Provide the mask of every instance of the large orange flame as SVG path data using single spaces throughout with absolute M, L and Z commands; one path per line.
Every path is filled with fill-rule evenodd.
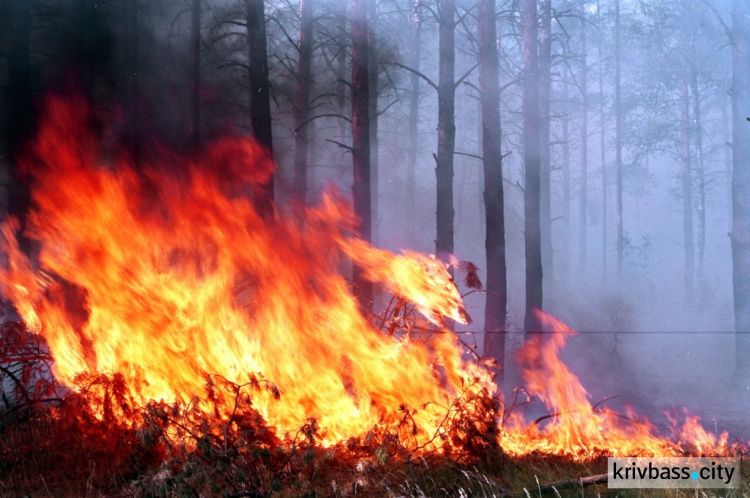
M 352 235 L 356 223 L 345 202 L 334 194 L 327 195 L 320 205 L 294 217 L 268 222 L 260 217 L 242 191 L 271 175 L 272 163 L 261 149 L 248 139 L 230 138 L 215 143 L 197 158 L 162 155 L 161 163 L 140 165 L 139 175 L 127 157 L 118 157 L 103 148 L 87 123 L 93 115 L 82 100 L 49 99 L 46 118 L 22 165 L 32 177 L 34 208 L 26 235 L 41 243 L 37 271 L 15 244 L 16 221 L 3 225 L 2 249 L 8 256 L 9 266 L 1 271 L 2 292 L 11 299 L 26 322 L 46 337 L 56 360 L 56 375 L 69 384 L 80 373 L 121 373 L 136 399 L 190 400 L 201 391 L 207 374 L 218 374 L 241 384 L 256 376 L 273 382 L 281 393 L 278 401 L 270 391 L 256 394 L 254 406 L 280 431 L 296 430 L 311 417 L 326 430 L 325 441 L 333 442 L 364 433 L 380 422 L 394 420 L 400 407 L 419 408 L 415 418 L 422 432 L 434 430 L 443 416 L 435 403 L 458 395 L 468 383 L 491 388 L 488 373 L 461 358 L 461 351 L 450 334 L 436 334 L 429 343 L 396 340 L 379 333 L 361 314 L 344 278 L 336 271 L 344 253 L 364 269 L 369 277 L 417 304 L 434 322 L 444 315 L 460 321 L 466 312 L 444 264 L 435 259 L 411 253 L 399 255 L 374 248 Z
M 261 218 L 247 197 L 253 186 L 266 180 L 275 167 L 266 153 L 250 140 L 234 137 L 218 141 L 196 156 L 185 157 L 161 150 L 158 161 L 140 161 L 138 165 L 92 132 L 93 113 L 81 99 L 48 99 L 40 131 L 19 163 L 32 180 L 33 207 L 25 234 L 39 246 L 38 269 L 17 246 L 18 221 L 10 219 L 1 226 L 0 249 L 8 256 L 7 265 L 0 270 L 0 291 L 11 300 L 25 321 L 46 339 L 55 358 L 56 376 L 73 386 L 79 373 L 121 374 L 134 400 L 189 401 L 202 394 L 207 375 L 219 375 L 239 384 L 266 379 L 277 387 L 254 394 L 253 405 L 281 433 L 295 431 L 312 418 L 323 429 L 322 442 L 331 444 L 362 435 L 380 423 L 397 423 L 406 411 L 415 424 L 415 445 L 437 440 L 453 400 L 468 393 L 495 393 L 488 371 L 476 363 L 465 360 L 453 334 L 436 332 L 420 342 L 381 333 L 362 315 L 339 268 L 347 257 L 363 269 L 366 277 L 415 304 L 437 332 L 443 332 L 442 316 L 461 322 L 468 316 L 445 265 L 434 257 L 408 252 L 398 254 L 375 248 L 355 236 L 356 222 L 346 202 L 335 193 L 326 194 L 319 206 L 269 220 Z M 543 401 L 553 415 L 544 423 L 528 423 L 516 412 L 505 420 L 498 441 L 512 455 L 538 451 L 588 458 L 598 455 L 675 455 L 683 450 L 675 443 L 659 437 L 649 421 L 592 406 L 580 382 L 557 357 L 571 329 L 542 312 L 539 319 L 555 333 L 528 340 L 519 355 L 529 392 Z M 728 453 L 727 435 L 717 437 L 705 432 L 696 419 L 690 419 L 675 439 L 701 453 Z

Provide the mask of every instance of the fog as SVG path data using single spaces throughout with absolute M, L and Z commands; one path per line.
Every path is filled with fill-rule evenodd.
M 620 0 L 620 107 L 615 109 L 615 0 L 552 1 L 549 129 L 550 207 L 552 265 L 544 268 L 544 309 L 580 333 L 568 343 L 563 357 L 581 377 L 594 402 L 615 395 L 609 406 L 630 405 L 664 425 L 662 410 L 683 406 L 735 436 L 750 436 L 741 416 L 750 406 L 750 377 L 736 373 L 736 349 L 731 238 L 732 222 L 732 45 L 728 36 L 744 25 L 733 26 L 729 0 Z M 2 195 L 11 214 L 22 210 L 23 197 L 14 194 L 14 157 L 33 133 L 39 101 L 46 92 L 80 91 L 115 124 L 112 140 L 139 141 L 146 150 L 156 141 L 178 149 L 190 147 L 191 93 L 198 91 L 200 138 L 205 143 L 230 131 L 252 134 L 247 79 L 247 38 L 244 32 L 245 2 L 200 0 L 200 88 L 191 87 L 191 2 L 184 0 L 124 1 L 44 0 L 24 9 L 25 0 L 0 1 L 0 67 L 3 158 Z M 375 14 L 370 20 L 372 53 L 377 71 L 377 132 L 373 166 L 373 242 L 380 247 L 435 253 L 436 223 L 437 82 L 439 68 L 437 2 L 373 0 Z M 332 184 L 349 196 L 352 190 L 349 6 L 343 2 L 315 0 L 308 134 L 307 201 L 314 204 Z M 501 134 L 508 291 L 506 358 L 511 358 L 524 339 L 525 302 L 523 101 L 524 59 L 520 1 L 497 0 Z M 476 3 L 470 0 L 456 2 L 455 56 L 456 144 L 454 159 L 454 254 L 459 261 L 472 261 L 485 280 L 485 218 Z M 288 211 L 293 202 L 295 148 L 300 17 L 298 0 L 265 0 L 274 154 L 276 161 L 275 198 L 278 211 Z M 456 277 L 474 323 L 456 328 L 464 341 L 483 351 L 485 294 L 465 288 Z M 623 267 L 618 272 L 616 126 L 618 113 L 621 120 Z M 410 136 L 411 77 L 420 73 L 417 136 Z M 506 363 L 506 391 L 520 383 L 512 364 Z M 414 6 L 421 16 L 419 44 L 415 44 Z M 127 8 L 138 11 L 135 24 L 125 23 Z M 388 302 L 381 292 L 376 293 L 376 312 Z M 137 136 L 128 133 L 129 119 L 139 123 Z M 410 148 L 416 151 L 416 163 L 410 164 Z

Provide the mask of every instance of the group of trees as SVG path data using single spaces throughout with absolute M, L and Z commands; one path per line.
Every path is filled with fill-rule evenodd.
M 707 302 L 706 252 L 707 214 L 712 199 L 731 198 L 731 240 L 734 268 L 734 308 L 737 332 L 750 331 L 750 123 L 746 122 L 750 81 L 750 9 L 743 0 L 301 0 L 0 0 L 0 130 L 7 173 L 7 212 L 22 219 L 29 204 L 28 190 L 13 168 L 14 158 L 33 131 L 40 95 L 74 85 L 96 103 L 118 102 L 124 114 L 122 133 L 137 158 L 148 135 L 184 147 L 196 147 L 229 129 L 246 130 L 274 154 L 280 166 L 274 181 L 258 188 L 253 197 L 261 213 L 272 217 L 275 210 L 314 200 L 322 185 L 332 181 L 352 186 L 352 200 L 363 237 L 390 244 L 383 222 L 390 208 L 398 210 L 403 227 L 431 222 L 435 253 L 442 257 L 456 252 L 456 220 L 465 201 L 483 206 L 475 234 L 484 237 L 485 303 L 484 309 L 485 353 L 502 359 L 508 327 L 521 327 L 528 333 L 542 331 L 533 312 L 575 275 L 597 274 L 617 288 L 626 279 L 634 247 L 627 230 L 638 221 L 627 218 L 629 193 L 649 186 L 650 168 L 675 167 L 683 217 L 683 286 L 685 301 Z M 525 267 L 525 317 L 522 325 L 507 323 L 511 267 Z M 363 307 L 372 310 L 374 291 L 355 267 L 352 284 Z M 738 333 L 738 361 L 750 356 L 750 338 Z M 478 192 L 466 186 L 466 177 L 479 163 Z M 419 248 L 425 236 L 412 227 L 407 242 Z M 395 206 L 382 202 L 389 189 L 404 203 Z M 523 254 L 509 250 L 511 239 L 522 239 Z M 422 211 L 428 198 L 435 209 L 434 218 Z M 601 255 L 594 259 L 591 248 L 599 246 Z M 457 164 L 460 189 L 454 191 Z M 424 173 L 434 163 L 434 176 Z

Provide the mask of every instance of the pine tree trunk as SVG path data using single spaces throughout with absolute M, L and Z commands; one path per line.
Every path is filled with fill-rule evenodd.
M 351 0 L 352 66 L 351 92 L 352 109 L 353 202 L 354 210 L 360 222 L 359 229 L 360 238 L 370 241 L 372 234 L 371 194 L 370 148 L 370 91 L 369 84 L 367 0 Z M 363 310 L 372 311 L 373 291 L 372 283 L 365 279 L 362 269 L 355 265 L 353 269 L 353 280 L 354 292 Z
M 201 73 L 200 58 L 200 49 L 201 11 L 200 0 L 192 0 L 191 7 L 191 25 L 190 48 L 190 144 L 194 147 L 198 146 L 200 142 L 200 77 Z
M 32 69 L 30 52 L 32 3 L 25 0 L 8 1 L 8 18 L 6 25 L 10 27 L 8 51 L 6 60 L 7 76 L 7 84 L 2 88 L 4 108 L 0 109 L 3 118 L 2 127 L 6 131 L 5 153 L 10 169 L 8 179 L 7 214 L 19 220 L 22 229 L 17 236 L 21 250 L 27 255 L 31 255 L 31 241 L 23 235 L 28 211 L 31 201 L 30 193 L 27 184 L 21 179 L 21 175 L 16 169 L 16 155 L 26 139 L 30 138 L 35 121 L 34 86 L 32 82 Z
M 264 6 L 264 0 L 246 0 L 247 33 L 248 45 L 249 88 L 251 113 L 250 114 L 253 137 L 273 156 L 272 130 L 270 100 L 270 87 L 268 73 L 267 49 Z M 273 216 L 274 186 L 272 176 L 267 183 L 257 186 L 255 190 L 255 205 L 261 215 L 268 217 Z
M 687 81 L 683 81 L 681 88 L 682 130 L 682 186 L 683 208 L 684 254 L 684 280 L 683 285 L 685 301 L 691 304 L 693 296 L 694 276 L 694 241 L 692 211 L 692 188 L 690 146 L 690 129 L 689 98 Z
M 708 284 L 705 274 L 706 216 L 706 191 L 702 139 L 702 113 L 698 83 L 697 70 L 694 62 L 691 66 L 691 86 L 693 98 L 693 110 L 695 157 L 695 168 L 698 198 L 697 207 L 697 259 L 696 274 L 697 278 L 700 304 L 705 306 L 708 302 Z M 695 56 L 695 48 L 694 43 L 691 39 L 691 45 Z
M 312 83 L 312 73 L 311 69 L 313 34 L 313 14 L 314 0 L 300 0 L 299 13 L 301 22 L 298 43 L 298 55 L 296 99 L 295 108 L 294 174 L 293 185 L 293 193 L 296 200 L 302 203 L 306 202 L 307 190 L 307 185 L 309 142 L 310 94 Z
M 453 190 L 455 138 L 455 55 L 454 50 L 455 0 L 439 0 L 440 11 L 439 28 L 439 70 L 438 93 L 438 136 L 436 166 L 437 199 L 436 220 L 436 253 L 438 257 L 446 259 L 454 251 L 454 213 Z
M 408 160 L 406 185 L 408 209 L 408 219 L 410 223 L 416 223 L 416 192 L 417 146 L 419 140 L 418 133 L 420 90 L 420 77 L 415 73 L 410 74 L 410 92 L 408 128 L 409 132 Z M 421 0 L 415 0 L 412 21 L 412 43 L 411 66 L 414 70 L 419 71 L 421 55 Z M 413 246 L 416 242 L 412 237 L 410 241 Z
M 540 0 L 541 20 L 539 35 L 539 53 L 540 113 L 540 158 L 541 162 L 540 171 L 540 214 L 542 257 L 542 264 L 548 285 L 546 289 L 552 288 L 554 281 L 552 232 L 551 201 L 550 127 L 551 71 L 551 47 L 552 43 L 551 30 L 551 0 Z
M 507 305 L 507 277 L 505 251 L 504 199 L 502 165 L 499 75 L 499 65 L 496 41 L 496 23 L 495 0 L 478 0 L 479 80 L 481 92 L 482 146 L 486 227 L 485 245 L 486 255 L 486 290 L 484 356 L 494 358 L 499 366 L 496 373 L 496 381 L 500 384 L 502 379 L 505 345 L 505 332 Z
M 524 159 L 525 175 L 524 198 L 525 232 L 526 293 L 524 328 L 527 334 L 543 331 L 536 315 L 536 310 L 541 310 L 543 303 L 543 272 L 541 250 L 540 205 L 540 135 L 538 53 L 537 43 L 538 37 L 536 0 L 524 0 L 522 17 L 523 29 L 524 81 L 523 111 Z
M 616 239 L 617 271 L 618 281 L 622 282 L 624 249 L 623 208 L 622 158 L 622 127 L 621 104 L 621 72 L 620 49 L 620 0 L 615 0 L 615 28 L 614 32 L 615 84 L 614 110 L 615 118 L 615 151 L 616 155 L 615 159 L 616 175 Z
M 579 172 L 580 176 L 579 185 L 579 220 L 578 269 L 580 274 L 585 274 L 587 262 L 587 237 L 588 165 L 588 111 L 587 92 L 588 78 L 586 34 L 586 24 L 584 8 L 582 4 L 580 14 L 581 18 L 580 25 L 580 52 L 582 60 L 581 64 L 579 106 L 580 153 Z
M 732 179 L 733 223 L 731 235 L 733 268 L 733 282 L 737 370 L 746 374 L 750 369 L 750 124 L 746 119 L 750 102 L 750 63 L 750 7 L 745 0 L 732 0 L 732 7 L 732 116 L 733 172 Z
M 597 52 L 599 65 L 598 70 L 598 83 L 600 99 L 600 151 L 601 173 L 602 203 L 602 244 L 601 248 L 602 266 L 602 278 L 605 283 L 607 281 L 608 265 L 607 251 L 608 211 L 607 178 L 606 155 L 606 133 L 605 102 L 603 86 L 603 71 L 604 61 L 602 51 L 604 30 L 601 18 L 599 1 L 597 0 L 597 22 L 599 33 L 597 48 Z
M 379 173 L 378 112 L 378 65 L 375 27 L 377 0 L 367 0 L 368 6 L 368 53 L 369 102 L 369 116 L 370 124 L 369 131 L 370 153 L 371 191 L 372 235 L 373 244 L 379 241 L 379 199 L 378 195 Z

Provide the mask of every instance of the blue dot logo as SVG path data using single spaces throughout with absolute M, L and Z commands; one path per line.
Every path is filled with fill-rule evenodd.
M 693 480 L 697 480 L 699 476 L 697 472 L 693 472 L 691 475 L 691 477 Z

